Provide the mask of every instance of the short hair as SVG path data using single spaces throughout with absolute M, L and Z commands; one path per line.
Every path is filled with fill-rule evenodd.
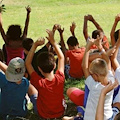
M 100 33 L 103 31 L 99 30 L 94 30 L 92 33 L 92 38 L 96 39 L 98 34 L 100 37 Z
M 27 50 L 28 52 L 30 50 L 33 44 L 33 40 L 30 38 L 25 38 L 24 40 L 23 38 L 22 44 L 23 48 Z
M 39 66 L 44 73 L 49 73 L 53 70 L 55 65 L 55 61 L 54 54 L 50 52 L 44 52 L 40 53 L 37 57 L 37 62 L 38 68 Z
M 20 39 L 21 37 L 22 31 L 20 25 L 10 25 L 8 28 L 6 35 L 7 35 L 7 39 L 16 40 Z
M 73 36 L 70 36 L 67 41 L 67 44 L 73 46 L 71 47 L 78 45 L 79 44 L 77 38 Z
M 115 30 L 114 37 L 116 42 L 117 42 L 119 35 L 119 30 L 120 30 L 119 28 L 116 32 Z
M 90 65 L 89 68 L 89 72 L 92 74 L 98 74 L 104 76 L 106 76 L 108 73 L 108 69 L 106 61 L 100 58 L 96 58 L 98 59 L 93 60 Z
M 114 120 L 120 120 L 120 113 L 119 113 L 115 116 Z

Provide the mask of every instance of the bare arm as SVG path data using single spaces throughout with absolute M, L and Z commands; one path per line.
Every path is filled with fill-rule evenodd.
M 75 36 L 75 31 L 76 25 L 73 21 L 71 27 L 70 25 L 70 29 L 72 36 L 76 37 Z
M 108 85 L 103 88 L 100 95 L 97 107 L 95 120 L 104 120 L 104 107 L 105 97 L 107 93 L 114 89 L 114 88 L 118 86 L 118 81 L 117 80 L 112 84 L 111 80 Z
M 110 36 L 111 38 L 111 42 L 112 46 L 114 46 L 116 42 L 115 39 L 114 35 L 115 31 L 116 28 L 118 23 L 120 20 L 120 14 L 118 14 L 115 18 L 115 20 L 111 30 Z
M 23 37 L 22 35 L 23 39 L 27 37 L 28 28 L 30 16 L 31 9 L 28 5 L 26 8 L 27 14 L 26 18 L 25 25 L 23 33 Z
M 7 69 L 8 66 L 2 62 L 0 60 L 0 69 L 5 73 Z
M 9 43 L 8 42 L 6 39 L 5 31 L 4 31 L 2 23 L 2 13 L 0 11 L 0 29 L 1 35 L 5 43 Z
M 48 37 L 46 37 L 50 42 L 53 46 L 58 57 L 58 70 L 62 72 L 63 74 L 64 72 L 64 56 L 62 52 L 57 44 L 54 39 L 54 35 L 53 31 L 47 29 L 46 32 L 48 33 Z
M 102 28 L 98 23 L 93 17 L 92 15 L 88 15 L 88 20 L 92 22 L 98 30 L 99 30 L 103 32 L 103 29 Z
M 95 40 L 91 39 L 87 42 L 86 48 L 83 59 L 82 63 L 82 67 L 84 74 L 85 78 L 86 78 L 90 75 L 89 70 L 89 64 L 88 66 L 89 61 L 89 57 L 90 47 L 93 45 L 94 41 Z
M 88 33 L 88 29 L 87 25 L 88 21 L 88 17 L 86 16 L 84 16 L 84 20 L 83 31 L 84 37 L 87 42 L 88 37 L 89 37 Z
M 44 44 L 45 41 L 44 38 L 40 38 L 34 43 L 33 44 L 29 52 L 25 61 L 25 64 L 29 74 L 30 76 L 34 70 L 34 67 L 33 69 L 31 62 L 32 64 L 32 58 L 33 60 L 34 53 L 37 47 Z

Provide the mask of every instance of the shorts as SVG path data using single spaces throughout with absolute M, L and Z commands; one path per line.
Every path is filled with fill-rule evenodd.
M 70 100 L 75 104 L 79 106 L 83 106 L 84 102 L 84 91 L 83 91 L 79 89 L 76 89 L 73 91 L 72 92 L 70 95 Z
M 113 113 L 112 117 L 107 120 L 114 120 L 115 116 L 120 112 L 118 108 L 117 107 L 113 107 L 112 109 Z

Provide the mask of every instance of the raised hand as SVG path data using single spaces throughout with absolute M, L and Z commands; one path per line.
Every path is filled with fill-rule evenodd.
M 92 15 L 88 14 L 87 18 L 89 21 L 93 21 L 94 19 Z
M 76 26 L 75 22 L 72 22 L 72 25 L 70 26 L 70 30 L 72 34 L 74 33 Z
M 36 46 L 40 46 L 44 44 L 45 43 L 45 39 L 41 37 L 39 38 L 38 38 L 36 42 L 33 44 Z
M 25 7 L 27 11 L 27 13 L 30 13 L 31 11 L 31 9 L 29 5 L 26 7 Z
M 64 31 L 64 27 L 63 29 L 61 29 L 61 25 L 58 29 L 58 31 L 61 35 Z
M 53 35 L 57 29 L 58 30 L 61 26 L 59 24 L 55 24 L 53 27 L 52 32 L 53 30 Z
M 52 45 L 55 43 L 54 38 L 54 32 L 48 29 L 45 31 L 48 33 L 48 37 L 46 37 L 50 42 Z
M 120 21 L 120 14 L 118 14 L 115 18 L 116 23 L 117 22 Z

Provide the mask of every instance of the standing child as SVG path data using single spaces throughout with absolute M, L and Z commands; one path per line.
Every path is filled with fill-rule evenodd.
M 6 35 L 2 25 L 2 14 L 0 11 L 0 31 L 3 39 L 5 43 L 4 47 L 3 45 L 4 53 L 6 54 L 4 54 L 7 59 L 6 60 L 7 65 L 11 59 L 15 57 L 19 57 L 23 59 L 24 58 L 24 54 L 22 46 L 22 40 L 27 37 L 27 33 L 28 29 L 29 20 L 31 9 L 29 6 L 27 8 L 26 6 L 27 15 L 25 23 L 25 25 L 24 30 L 22 35 L 22 33 L 20 25 L 10 25 L 7 32 L 6 31 Z
M 38 68 L 42 74 L 45 78 L 40 77 L 35 71 L 32 66 L 32 60 L 36 49 L 39 45 L 43 45 L 44 43 L 44 39 L 42 38 L 35 42 L 29 52 L 26 59 L 26 66 L 31 78 L 30 81 L 36 88 L 38 90 L 37 109 L 39 116 L 46 119 L 54 118 L 58 118 L 62 116 L 64 112 L 64 97 L 63 93 L 64 83 L 65 78 L 64 75 L 64 56 L 62 52 L 54 40 L 54 35 L 53 31 L 47 30 L 48 36 L 47 38 L 53 46 L 57 55 L 58 55 L 58 67 L 56 72 L 54 75 L 54 70 L 56 66 L 56 64 L 55 59 L 53 54 L 49 52 L 44 52 L 38 55 L 37 60 Z
M 85 111 L 84 120 L 95 120 L 95 115 L 98 102 L 99 98 L 102 88 L 103 88 L 108 84 L 110 80 L 113 82 L 114 82 L 114 77 L 111 70 L 111 66 L 110 61 L 106 53 L 101 44 L 101 38 L 97 38 L 97 40 L 92 40 L 94 39 L 89 40 L 87 44 L 86 49 L 83 60 L 82 66 L 86 80 L 85 83 L 87 86 L 89 90 L 89 94 L 87 100 L 86 108 Z M 107 96 L 105 100 L 104 107 L 105 112 L 104 113 L 104 119 L 110 119 L 112 116 L 112 105 L 111 107 L 113 96 L 113 89 Z M 88 64 L 89 58 L 90 47 L 94 44 L 96 44 L 98 48 L 101 53 L 103 59 L 99 58 L 96 59 L 91 62 L 89 66 Z

